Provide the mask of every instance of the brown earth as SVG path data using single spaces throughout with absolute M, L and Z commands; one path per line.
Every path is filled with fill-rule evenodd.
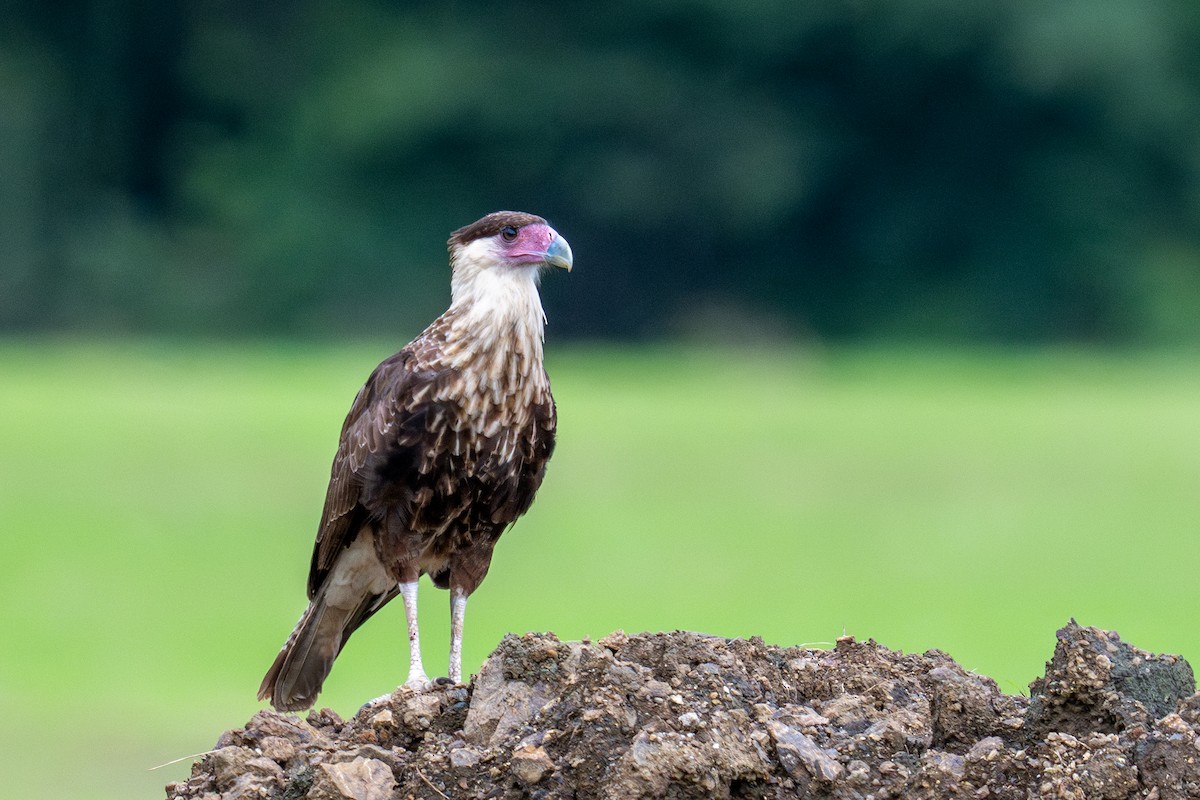
M 265 711 L 220 737 L 215 749 L 194 765 L 191 780 L 167 786 L 167 798 L 318 800 L 417 798 L 987 798 L 991 800 L 1038 798 L 1175 800 L 1200 797 L 1200 704 L 1191 667 L 1179 656 L 1150 654 L 1124 643 L 1116 634 L 1072 623 L 1063 628 L 1045 676 L 1031 684 L 1031 697 L 1004 695 L 992 680 L 966 671 L 940 650 L 910 656 L 847 638 L 828 651 L 682 632 L 628 636 L 618 632 L 596 642 L 561 642 L 551 634 L 505 637 L 469 687 L 442 686 L 421 695 L 401 690 L 346 722 L 327 709 L 304 718 Z

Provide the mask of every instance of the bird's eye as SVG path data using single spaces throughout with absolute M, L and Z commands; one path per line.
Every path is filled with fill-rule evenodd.
M 510 225 L 502 228 L 500 232 L 502 239 L 507 242 L 513 242 L 517 237 L 518 232 L 516 227 Z

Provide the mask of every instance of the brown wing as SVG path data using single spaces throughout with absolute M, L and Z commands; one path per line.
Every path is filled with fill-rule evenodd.
M 406 348 L 383 362 L 375 369 L 358 394 L 345 420 L 333 464 L 322 517 L 314 547 L 308 584 L 309 598 L 314 597 L 340 552 L 351 544 L 363 525 L 382 514 L 383 499 L 377 495 L 382 472 L 390 481 L 404 486 L 407 470 L 416 471 L 430 405 L 421 403 L 422 390 L 437 381 L 440 372 L 417 370 L 413 354 Z

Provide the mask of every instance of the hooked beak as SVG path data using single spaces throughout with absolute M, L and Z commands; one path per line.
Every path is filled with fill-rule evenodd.
M 566 239 L 558 234 L 548 247 L 544 256 L 544 262 L 549 265 L 555 267 L 562 268 L 570 272 L 573 264 L 573 255 L 570 247 Z

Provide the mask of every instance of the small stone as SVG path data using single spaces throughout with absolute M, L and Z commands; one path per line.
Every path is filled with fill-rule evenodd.
M 468 746 L 464 746 L 450 751 L 449 759 L 452 767 L 461 769 L 474 767 L 481 759 L 480 753 L 476 750 Z
M 995 761 L 1006 748 L 1004 741 L 998 737 L 991 736 L 981 739 L 970 748 L 966 755 L 967 760 L 975 761 L 979 760 L 988 761 Z
M 689 730 L 695 730 L 701 726 L 701 721 L 699 715 L 694 712 L 687 712 L 679 717 L 679 722 L 682 727 Z
M 895 719 L 887 718 L 873 723 L 865 730 L 863 735 L 871 742 L 883 742 L 894 751 L 903 750 L 905 743 L 905 734 L 899 723 Z
M 658 701 L 665 699 L 671 692 L 671 687 L 666 683 L 662 681 L 651 679 L 638 689 L 636 693 L 638 697 Z
M 618 629 L 598 640 L 599 645 L 615 652 L 621 649 L 628 641 L 628 635 L 622 630 Z
M 350 762 L 334 764 L 319 764 L 314 772 L 314 782 L 305 800 L 389 800 L 396 784 L 392 771 L 384 762 L 376 759 L 357 758 Z
M 310 711 L 306 719 L 309 724 L 315 727 L 328 727 L 339 728 L 344 725 L 344 719 L 333 710 L 327 707 L 319 710 Z
M 439 695 L 435 693 L 423 693 L 412 695 L 402 700 L 403 708 L 401 715 L 401 721 L 406 728 L 415 731 L 427 731 L 433 720 L 439 713 L 441 709 L 441 700 Z
M 206 757 L 207 763 L 210 765 L 218 787 L 223 790 L 228 789 L 245 770 L 246 763 L 255 758 L 255 754 L 247 748 L 230 746 L 211 751 Z
M 401 767 L 401 762 L 397 757 L 396 751 L 367 743 L 359 746 L 354 752 L 354 757 L 361 757 L 367 759 L 377 759 L 388 765 L 388 766 L 395 774 Z M 334 760 L 349 761 L 353 758 L 332 759 Z
M 1192 732 L 1191 726 L 1183 720 L 1179 714 L 1175 713 L 1169 713 L 1158 721 L 1158 726 L 1161 731 L 1168 734 L 1177 734 L 1186 735 Z
M 245 764 L 244 769 L 247 774 L 263 778 L 281 778 L 283 775 L 283 769 L 273 760 L 266 757 L 259 757 L 248 760 Z
M 789 775 L 795 777 L 802 766 L 812 777 L 822 781 L 832 783 L 842 776 L 844 769 L 839 762 L 819 747 L 805 734 L 777 721 L 772 720 L 767 722 L 767 729 L 775 743 L 780 763 Z
M 555 766 L 544 749 L 539 746 L 524 745 L 514 750 L 511 761 L 511 768 L 515 777 L 526 785 L 532 785 L 538 783 L 546 773 L 554 770 Z
M 797 715 L 793 718 L 793 722 L 801 727 L 809 728 L 830 725 L 830 720 L 824 716 L 812 711 L 808 711 Z
M 925 752 L 921 759 L 922 767 L 926 773 L 939 773 L 944 776 L 948 776 L 955 780 L 961 779 L 964 774 L 964 757 L 958 754 L 930 750 Z
M 275 736 L 289 740 L 298 746 L 311 744 L 322 745 L 329 741 L 325 733 L 315 728 L 305 720 L 295 716 L 260 710 L 250 721 L 246 729 L 246 735 L 261 740 L 269 736 Z
M 259 748 L 263 755 L 281 764 L 290 760 L 296 755 L 296 747 L 291 741 L 277 736 L 266 736 L 261 740 Z
M 371 717 L 370 721 L 373 726 L 380 727 L 394 725 L 394 715 L 390 709 L 384 709 Z

